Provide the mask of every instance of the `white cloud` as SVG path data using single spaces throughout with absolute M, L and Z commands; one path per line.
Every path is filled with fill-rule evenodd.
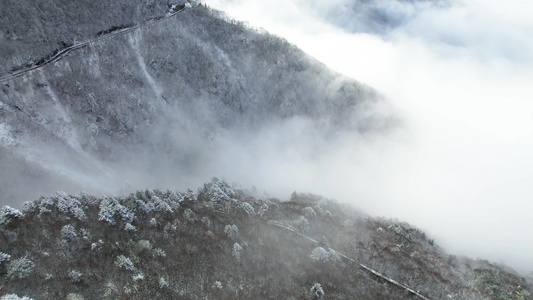
M 425 229 L 436 236 L 450 252 L 502 261 L 520 269 L 533 270 L 533 241 L 528 238 L 533 227 L 533 201 L 533 95 L 533 20 L 530 14 L 533 9 L 531 1 L 478 0 L 453 2 L 449 7 L 418 7 L 414 13 L 401 7 L 401 14 L 410 18 L 396 27 L 378 34 L 357 33 L 329 22 L 327 13 L 336 5 L 346 5 L 348 0 L 324 1 L 287 0 L 283 1 L 235 1 L 209 0 L 206 4 L 225 11 L 231 16 L 285 37 L 332 68 L 375 87 L 386 95 L 395 106 L 404 112 L 408 125 L 408 132 L 391 139 L 365 143 L 350 141 L 349 147 L 341 147 L 311 165 L 294 163 L 283 168 L 291 176 L 302 176 L 299 189 L 312 187 L 318 192 L 344 200 L 352 198 L 356 205 L 374 214 L 403 218 Z M 328 178 L 323 174 L 337 174 Z M 317 181 L 322 188 L 317 191 Z

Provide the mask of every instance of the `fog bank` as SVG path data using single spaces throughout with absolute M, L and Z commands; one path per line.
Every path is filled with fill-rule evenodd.
M 533 77 L 533 23 L 529 15 L 533 5 L 525 1 L 442 1 L 435 5 L 425 1 L 389 1 L 383 6 L 355 1 L 225 1 L 213 0 L 206 3 L 239 19 L 285 37 L 332 68 L 377 88 L 402 112 L 406 126 L 392 137 L 374 140 L 356 139 L 345 148 L 338 147 L 323 159 L 313 160 L 310 165 L 289 164 L 284 172 L 302 180 L 294 188 L 319 192 L 327 196 L 350 202 L 372 214 L 404 219 L 425 229 L 448 251 L 503 262 L 523 271 L 533 270 L 533 241 L 528 238 L 533 227 L 532 211 L 533 149 L 533 91 L 530 84 Z M 366 13 L 382 16 L 382 23 L 371 22 L 376 19 L 367 14 L 364 18 L 348 18 Z M 348 20 L 367 20 L 364 24 Z

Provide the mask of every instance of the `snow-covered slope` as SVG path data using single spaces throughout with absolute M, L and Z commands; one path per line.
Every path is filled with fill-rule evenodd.
M 58 60 L 38 67 L 15 78 L 4 79 L 0 87 L 0 143 L 2 173 L 0 177 L 0 203 L 5 204 L 30 199 L 59 190 L 115 193 L 135 187 L 175 187 L 179 180 L 203 181 L 214 174 L 225 176 L 228 170 L 215 169 L 224 158 L 217 157 L 232 141 L 245 139 L 274 130 L 286 133 L 286 139 L 297 145 L 302 131 L 311 132 L 313 139 L 327 140 L 340 131 L 359 133 L 382 131 L 396 122 L 390 115 L 376 113 L 376 103 L 382 103 L 379 95 L 371 88 L 335 73 L 284 40 L 227 18 L 221 13 L 196 4 L 171 17 L 159 7 L 152 14 L 123 15 L 113 23 L 97 10 L 91 13 L 96 22 L 85 22 L 70 14 L 70 8 L 59 9 L 54 18 L 60 23 L 73 23 L 66 32 L 63 47 L 91 42 L 64 55 Z M 2 50 L 5 62 L 19 62 L 19 71 L 28 67 L 28 62 L 38 62 L 51 57 L 48 45 L 63 36 L 50 28 L 36 35 L 46 37 L 46 43 L 32 35 L 19 35 L 5 43 L 14 51 Z M 10 13 L 2 15 L 4 38 L 14 22 L 20 21 L 13 10 L 29 16 L 37 6 L 2 3 Z M 116 35 L 125 29 L 124 24 L 137 29 Z M 58 2 L 57 7 L 69 6 Z

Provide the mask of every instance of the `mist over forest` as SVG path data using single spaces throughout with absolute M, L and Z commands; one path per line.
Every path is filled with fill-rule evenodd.
M 339 187 L 325 194 L 348 201 L 375 215 L 383 215 L 407 220 L 437 235 L 444 246 L 451 252 L 490 258 L 527 271 L 533 266 L 533 245 L 527 237 L 532 226 L 530 213 L 533 209 L 531 201 L 532 160 L 529 154 L 533 149 L 533 108 L 530 100 L 533 96 L 530 83 L 532 77 L 533 45 L 530 35 L 532 25 L 529 11 L 533 9 L 527 1 L 506 2 L 497 0 L 481 1 L 358 1 L 346 0 L 324 1 L 226 1 L 210 0 L 208 4 L 228 12 L 231 16 L 284 37 L 331 68 L 374 87 L 401 113 L 404 126 L 399 134 L 387 139 L 388 144 L 368 148 L 370 153 L 376 153 L 374 166 L 364 173 L 373 174 L 372 187 L 364 197 L 358 197 L 359 187 L 342 194 Z
M 344 137 L 386 132 L 398 123 L 398 118 L 391 113 L 381 114 L 382 98 L 374 89 L 332 71 L 284 40 L 230 20 L 221 13 L 199 6 L 169 18 L 148 23 L 132 33 L 97 40 L 50 65 L 46 65 L 19 78 L 6 80 L 2 87 L 2 163 L 6 172 L 2 173 L 2 203 L 20 206 L 22 201 L 60 190 L 69 192 L 116 193 L 132 192 L 134 188 L 184 188 L 201 184 L 214 175 L 223 176 L 230 180 L 245 180 L 241 184 L 269 186 L 271 181 L 280 184 L 276 174 L 288 163 L 296 163 L 295 169 L 304 164 L 336 150 L 336 144 L 345 141 Z M 31 60 L 35 54 L 34 47 L 10 57 L 4 56 L 4 67 Z M 67 42 L 93 38 L 85 28 L 77 33 L 65 33 Z M 45 32 L 41 36 L 50 44 L 58 43 Z M 283 193 L 291 192 L 296 188 L 288 182 Z M 40 36 L 19 37 L 27 43 Z M 144 22 L 133 18 L 122 23 Z M 12 35 L 23 35 L 14 28 Z M 288 172 L 305 173 L 287 168 Z

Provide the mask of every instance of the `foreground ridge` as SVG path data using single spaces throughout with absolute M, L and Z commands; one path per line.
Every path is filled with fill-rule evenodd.
M 195 191 L 183 192 L 148 190 L 122 197 L 107 196 L 99 198 L 84 194 L 72 196 L 62 193 L 25 203 L 24 212 L 6 206 L 2 209 L 0 217 L 0 295 L 14 295 L 32 297 L 36 299 L 180 299 L 237 299 L 261 298 L 266 299 L 385 299 L 410 299 L 414 296 L 423 299 L 529 299 L 532 285 L 511 270 L 482 261 L 446 255 L 421 231 L 408 224 L 390 220 L 372 218 L 355 210 L 319 196 L 295 193 L 286 201 L 259 196 L 215 178 Z

